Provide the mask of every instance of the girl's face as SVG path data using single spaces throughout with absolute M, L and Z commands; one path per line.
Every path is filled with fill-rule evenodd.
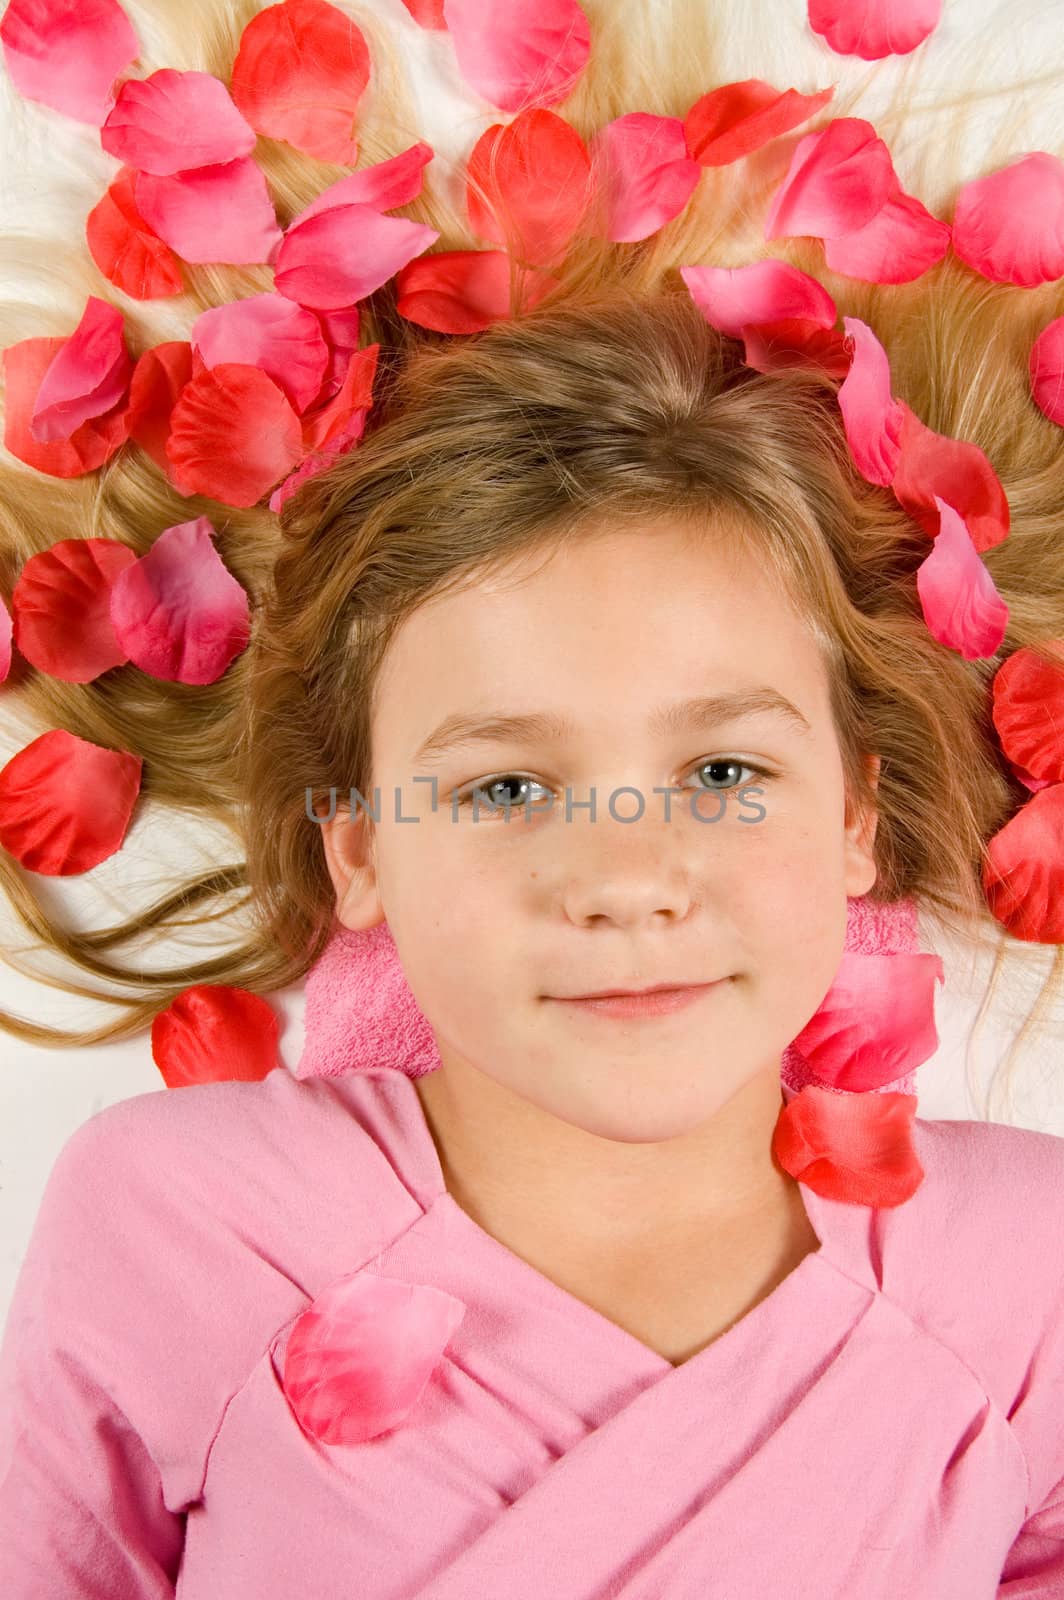
M 749 554 L 661 519 L 634 530 L 607 531 L 558 550 L 530 577 L 525 569 L 426 604 L 404 622 L 385 657 L 372 733 L 382 821 L 369 827 L 358 809 L 323 829 L 342 923 L 364 929 L 387 917 L 411 991 L 435 1033 L 443 1065 L 459 1060 L 555 1116 L 602 1137 L 625 1141 L 669 1140 L 706 1122 L 759 1073 L 778 1077 L 781 1053 L 818 1008 L 833 980 L 844 946 L 848 897 L 864 894 L 874 883 L 873 817 L 864 829 L 848 810 L 825 670 L 816 641 Z M 562 998 L 601 990 L 726 980 L 684 1009 L 655 1018 L 621 1019 L 565 1004 Z M 657 723 L 657 712 L 686 700 L 757 692 L 766 703 L 743 714 Z M 421 749 L 452 718 L 485 722 L 534 717 L 558 727 L 495 728 Z M 792 703 L 794 716 L 766 704 L 771 696 Z M 485 790 L 477 818 L 471 791 Z

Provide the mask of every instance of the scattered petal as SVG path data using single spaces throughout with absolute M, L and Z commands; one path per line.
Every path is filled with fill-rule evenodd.
M 113 80 L 138 56 L 140 45 L 130 22 L 117 0 L 11 0 L 0 23 L 0 34 L 7 68 L 17 89 L 24 96 L 96 127 L 102 124 L 113 103 Z
M 1064 277 L 1064 161 L 1046 152 L 1036 152 L 963 187 L 957 197 L 953 223 L 953 249 L 964 262 L 986 278 L 1029 287 Z
M 300 421 L 283 391 L 264 372 L 252 365 L 225 363 L 198 371 L 183 388 L 172 411 L 166 451 L 174 483 L 183 495 L 202 494 L 230 506 L 251 507 L 296 465 L 303 453 Z
M 78 326 L 65 340 L 48 366 L 36 397 L 30 419 L 30 431 L 36 442 L 49 444 L 67 440 L 88 419 L 99 418 L 125 399 L 133 365 L 124 341 L 123 315 L 116 306 L 90 295 Z
M 931 1057 L 939 1043 L 935 1022 L 935 981 L 945 982 L 942 958 L 936 954 L 888 953 L 873 954 L 845 951 L 833 983 L 817 1012 L 792 1042 L 810 1066 L 813 1075 L 828 1087 L 862 1093 L 899 1079 Z
M 683 123 L 688 154 L 703 166 L 723 166 L 749 155 L 777 137 L 791 131 L 810 118 L 831 100 L 835 91 L 834 86 L 811 95 L 803 95 L 792 89 L 781 91 L 757 78 L 726 84 L 704 95 L 692 105 Z
M 1033 398 L 1036 405 L 1052 421 L 1064 427 L 1064 315 L 1047 324 L 1032 345 L 1029 362 Z
M 13 628 L 11 616 L 1 596 L 0 599 L 0 681 L 6 681 L 10 672 L 12 656 L 12 636 Z
M 367 205 L 348 203 L 293 224 L 285 235 L 276 260 L 275 290 L 307 308 L 343 309 L 373 293 L 413 257 L 428 248 L 439 236 L 438 231 L 407 219 L 385 215 Z
M 960 652 L 966 661 L 992 657 L 1003 641 L 1007 627 L 1008 607 L 997 590 L 989 571 L 979 556 L 964 521 L 954 508 L 937 496 L 935 502 L 941 514 L 941 526 L 931 551 L 917 571 L 917 586 L 923 614 L 930 632 L 939 642 Z
M 857 56 L 865 60 L 878 60 L 890 55 L 905 55 L 927 39 L 940 20 L 943 0 L 808 0 L 808 15 L 810 26 L 837 54 Z
M 558 115 L 542 108 L 523 112 L 507 125 L 495 124 L 487 129 L 471 151 L 467 168 L 467 206 L 471 228 L 482 237 L 507 247 L 515 259 L 534 265 L 545 265 L 563 252 L 584 219 L 594 192 L 590 155 L 580 135 Z
M 93 537 L 63 539 L 25 561 L 12 594 L 14 641 L 24 658 L 39 670 L 65 682 L 86 683 L 130 659 L 113 632 L 109 612 L 111 588 L 120 573 L 137 561 L 135 550 L 117 540 Z
M 284 4 L 272 5 L 253 17 L 242 33 L 229 85 L 235 103 L 256 132 L 284 142 L 322 161 L 353 166 L 359 150 L 353 127 L 358 106 L 370 77 L 371 61 L 366 39 L 352 17 L 324 0 L 284 0 Z
M 329 358 L 318 401 L 325 401 L 339 390 L 354 352 L 358 349 L 361 332 L 361 318 L 359 308 L 355 306 L 335 311 L 317 310 L 316 315 L 329 351 Z
M 453 1333 L 465 1316 L 465 1302 L 436 1287 L 391 1279 L 363 1269 L 332 1282 L 295 1321 L 287 1340 L 283 1368 L 283 1390 L 301 1427 L 315 1439 L 330 1445 L 358 1445 L 400 1425 L 416 1406 Z
M 446 29 L 447 25 L 443 12 L 444 0 L 403 0 L 410 14 L 419 25 L 428 29 Z
M 165 449 L 170 430 L 171 415 L 178 396 L 192 377 L 194 368 L 192 347 L 188 341 L 169 341 L 148 349 L 138 359 L 131 378 L 129 397 L 129 436 L 145 450 L 169 478 L 173 469 Z
M 256 143 L 256 134 L 237 109 L 220 79 L 205 71 L 162 68 L 143 80 L 126 79 L 100 132 L 102 149 L 136 169 L 157 175 L 170 175 L 183 170 L 227 162 L 250 154 Z
M 329 359 L 328 347 L 315 314 L 274 292 L 267 292 L 219 305 L 200 314 L 191 327 L 190 341 L 208 368 L 225 362 L 258 366 L 282 388 L 296 411 L 305 410 L 318 395 Z
M 824 239 L 825 263 L 834 272 L 869 282 L 891 284 L 913 281 L 942 259 L 949 248 L 952 230 L 950 225 L 937 219 L 914 197 L 904 193 L 899 182 L 895 181 L 894 190 L 878 213 L 865 225 L 839 237 Z
M 869 122 L 858 118 L 837 118 L 825 128 L 804 137 L 796 147 L 787 173 L 773 200 L 765 224 L 765 239 L 793 236 L 811 236 L 827 239 L 850 233 L 867 225 L 889 199 L 896 181 L 890 151 Z
M 341 389 L 330 400 L 302 419 L 303 444 L 306 449 L 338 451 L 348 448 L 361 434 L 366 411 L 373 405 L 373 386 L 380 346 L 378 342 L 352 354 Z
M 140 788 L 142 759 L 130 753 L 101 747 L 60 728 L 44 733 L 15 754 L 0 771 L 0 846 L 26 869 L 47 876 L 72 876 L 85 873 L 115 853 L 122 846 Z
M 135 170 L 127 166 L 122 168 L 101 199 L 89 213 L 86 222 L 86 240 L 90 254 L 103 275 L 132 298 L 143 300 L 168 297 L 182 293 L 185 287 L 179 259 L 166 243 L 153 234 L 137 210 L 134 197 Z
M 998 669 L 993 678 L 991 715 L 1002 750 L 1011 761 L 1022 768 L 1027 777 L 1038 782 L 1064 782 L 1064 640 L 1047 641 L 1045 651 L 1056 660 L 1046 660 L 1041 652 L 1026 646 L 1014 651 Z
M 244 989 L 225 985 L 199 984 L 185 989 L 153 1019 L 151 1034 L 152 1057 L 169 1089 L 199 1083 L 222 1081 L 262 1081 L 277 1065 L 278 1017 L 266 1000 Z
M 346 205 L 355 204 L 369 206 L 378 211 L 388 211 L 411 202 L 422 193 L 424 165 L 435 156 L 432 147 L 423 141 L 418 141 L 397 156 L 354 172 L 328 186 L 291 221 L 289 231 L 309 218 Z
M 262 170 L 252 158 L 245 157 L 163 177 L 139 171 L 134 184 L 135 205 L 151 230 L 187 262 L 201 264 L 269 264 L 283 238 Z
M 1051 784 L 1037 791 L 989 842 L 982 878 L 985 899 L 993 915 L 1015 939 L 1050 944 L 1064 943 L 1064 784 Z
M 845 379 L 853 360 L 845 335 L 834 329 L 826 329 L 813 322 L 795 318 L 748 327 L 743 331 L 745 364 L 763 373 L 795 367 L 817 368 L 833 379 Z
M 731 338 L 742 338 L 747 327 L 789 319 L 800 319 L 826 329 L 833 328 L 837 318 L 836 305 L 830 294 L 814 277 L 785 262 L 770 258 L 734 269 L 699 266 L 680 266 L 680 274 L 697 306 L 709 323 Z
M 410 262 L 397 276 L 397 311 L 409 321 L 437 331 L 460 334 L 476 332 L 511 316 L 512 260 L 505 251 L 455 251 L 438 252 Z M 531 268 L 519 269 L 515 280 L 518 312 L 531 309 L 556 285 L 557 279 Z
M 454 44 L 458 67 L 465 81 L 492 105 L 511 112 L 560 102 L 570 94 L 588 63 L 591 44 L 589 22 L 577 0 L 444 0 L 444 16 Z
M 845 335 L 854 343 L 850 369 L 838 392 L 838 400 L 851 453 L 857 469 L 866 480 L 885 487 L 891 483 L 898 466 L 903 415 L 901 403 L 892 398 L 889 362 L 886 353 L 872 329 L 860 319 L 843 317 Z
M 30 420 L 38 391 L 52 361 L 67 342 L 66 338 L 37 337 L 21 341 L 3 351 L 5 395 L 4 444 L 8 451 L 20 460 L 40 471 L 59 478 L 72 478 L 95 470 L 117 452 L 129 435 L 129 407 L 122 399 L 112 410 L 87 420 L 66 439 L 50 443 L 39 443 L 30 432 Z
M 878 1209 L 897 1206 L 912 1197 L 925 1175 L 912 1143 L 912 1127 L 918 1104 L 918 1096 L 893 1092 L 849 1094 L 808 1084 L 785 1105 L 776 1123 L 770 1148 L 781 1166 L 813 1191 L 829 1199 Z
M 594 231 L 614 242 L 635 242 L 649 237 L 683 211 L 701 175 L 702 168 L 688 156 L 681 119 L 634 112 L 611 121 L 594 136 L 589 146 L 594 194 L 601 209 Z
M 975 444 L 941 435 L 927 427 L 904 402 L 898 402 L 902 415 L 900 456 L 891 486 L 898 501 L 932 538 L 938 535 L 940 522 L 937 497 L 947 502 L 963 518 L 976 551 L 982 552 L 1001 542 L 1009 534 L 1010 510 L 1005 491 L 984 452 Z

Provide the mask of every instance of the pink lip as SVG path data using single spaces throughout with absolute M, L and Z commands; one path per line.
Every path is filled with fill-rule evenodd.
M 674 989 L 665 989 L 638 994 L 621 995 L 586 999 L 562 999 L 559 1003 L 583 1010 L 621 1018 L 637 1018 L 658 1016 L 675 1012 L 692 1004 L 711 991 L 721 987 L 726 979 L 713 983 Z

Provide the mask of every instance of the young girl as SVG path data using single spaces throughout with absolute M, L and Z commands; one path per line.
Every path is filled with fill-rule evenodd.
M 54 938 L 88 970 L 148 991 L 117 1035 L 201 982 L 272 991 L 310 971 L 335 933 L 388 933 L 435 1048 L 434 1071 L 380 1059 L 359 1071 L 204 1083 L 115 1103 L 76 1130 L 53 1167 L 9 1315 L 0 1366 L 0 1589 L 18 1600 L 263 1600 L 280 1596 L 676 1600 L 715 1595 L 962 1600 L 1064 1593 L 1064 1274 L 1058 1256 L 1064 1140 L 1027 1129 L 916 1117 L 911 1068 L 933 1052 L 931 954 L 852 960 L 853 909 L 918 903 L 966 930 L 1064 945 L 1041 889 L 1054 869 L 1052 829 L 1006 873 L 994 841 L 1034 798 L 1056 805 L 1046 720 L 1064 621 L 1061 428 L 1024 390 L 1033 335 L 1062 310 L 1058 286 L 995 287 L 952 254 L 899 284 L 826 273 L 848 338 L 799 316 L 707 314 L 678 268 L 740 263 L 761 146 L 716 167 L 648 234 L 557 221 L 573 195 L 554 168 L 555 205 L 522 200 L 501 146 L 476 189 L 506 247 L 508 309 L 487 312 L 466 278 L 428 291 L 390 277 L 344 308 L 299 277 L 340 371 L 340 310 L 359 308 L 346 352 L 380 346 L 361 436 L 296 462 L 273 432 L 273 479 L 251 495 L 265 427 L 238 436 L 233 350 L 183 372 L 155 456 L 125 445 L 98 475 L 67 473 L 92 536 L 124 539 L 138 555 L 203 504 L 218 518 L 218 553 L 254 596 L 251 640 L 207 686 L 122 661 L 73 686 L 42 674 L 24 687 L 30 705 L 98 746 L 141 757 L 158 795 L 236 818 L 244 836 L 255 937 L 234 954 L 154 980 L 99 951 L 242 879 L 221 871 L 116 931 Z M 652 102 L 674 118 L 719 82 L 701 6 L 616 19 L 587 2 L 594 47 L 563 116 L 585 135 Z M 869 448 L 898 451 L 902 414 L 855 425 L 853 398 L 873 324 L 908 412 L 938 437 L 986 449 L 981 511 L 963 470 L 869 476 Z M 963 649 L 997 614 L 985 588 L 936 610 L 930 554 L 989 516 L 996 481 L 1009 497 L 1011 529 L 972 548 L 1009 612 L 998 644 Z M 11 466 L 6 490 L 12 552 L 46 551 L 45 481 Z M 439 190 L 397 204 L 455 250 L 478 248 Z M 1028 703 L 1002 693 L 1000 725 L 988 713 L 992 680 L 1009 659 L 1037 673 Z M 277 149 L 265 160 L 289 213 L 316 191 Z M 259 336 L 260 369 L 291 380 L 307 347 Z M 219 367 L 197 455 L 179 410 Z M 796 1040 L 819 1070 L 789 1094 L 780 1067 Z M 381 163 L 405 141 L 377 103 Z M 817 265 L 812 244 L 782 239 L 772 256 Z M 199 65 L 226 78 L 221 28 Z M 199 305 L 228 303 L 204 272 Z M 341 272 L 318 238 L 313 270 Z

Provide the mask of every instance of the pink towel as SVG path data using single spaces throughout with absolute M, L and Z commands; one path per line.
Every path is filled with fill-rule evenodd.
M 307 976 L 305 992 L 305 1044 L 295 1072 L 296 1077 L 331 1076 L 386 1064 L 414 1078 L 441 1066 L 435 1036 L 408 986 L 387 921 L 357 933 L 340 926 Z M 915 953 L 918 948 L 917 913 L 911 898 L 881 905 L 863 897 L 849 899 L 845 950 L 871 954 Z M 789 1092 L 796 1093 L 807 1083 L 815 1082 L 804 1059 L 789 1045 L 781 1062 L 781 1080 Z M 915 1072 L 873 1091 L 915 1093 Z

